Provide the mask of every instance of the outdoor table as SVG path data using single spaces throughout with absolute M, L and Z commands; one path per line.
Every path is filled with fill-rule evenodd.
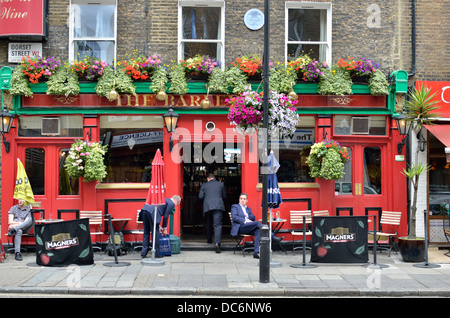
M 277 218 L 273 218 L 270 220 L 269 218 L 268 222 L 269 224 L 271 223 L 273 227 L 273 234 L 276 235 L 278 234 L 280 230 L 283 225 L 287 220 L 285 219 Z M 280 242 L 277 242 L 281 250 L 287 254 L 287 253 L 283 247 L 282 246 Z M 258 220 L 262 222 L 262 219 L 260 219 Z
M 122 232 L 125 227 L 126 226 L 128 222 L 132 220 L 131 218 L 111 218 L 112 226 L 114 226 L 114 231 L 117 232 Z M 119 224 L 119 226 L 121 222 L 122 223 L 120 229 L 116 229 L 116 224 Z
M 36 222 L 34 223 L 39 224 L 46 224 L 51 223 L 62 222 L 65 220 L 61 219 L 39 219 L 34 221 Z

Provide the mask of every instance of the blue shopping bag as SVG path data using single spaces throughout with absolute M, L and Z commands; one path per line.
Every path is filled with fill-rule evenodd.
M 170 236 L 168 235 L 165 236 L 160 233 L 159 234 L 159 251 L 160 255 L 165 256 L 171 256 L 172 254 L 171 246 L 170 241 Z

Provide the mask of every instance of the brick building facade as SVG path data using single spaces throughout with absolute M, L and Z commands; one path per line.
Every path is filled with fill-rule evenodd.
M 380 64 L 380 68 L 387 77 L 395 70 L 402 69 L 415 76 L 410 78 L 410 86 L 414 80 L 439 81 L 450 81 L 450 67 L 443 67 L 444 62 L 450 60 L 449 55 L 448 33 L 450 12 L 449 1 L 401 0 L 360 1 L 350 0 L 335 0 L 333 1 L 312 1 L 332 4 L 332 35 L 331 60 L 334 64 L 338 59 L 350 56 L 370 59 Z M 117 60 L 125 59 L 134 51 L 145 55 L 158 54 L 166 65 L 178 59 L 178 0 L 131 0 L 129 1 L 117 1 Z M 240 54 L 256 54 L 263 57 L 264 27 L 254 32 L 244 25 L 244 14 L 251 8 L 264 9 L 264 0 L 225 0 L 225 65 L 227 66 Z M 69 56 L 68 42 L 69 34 L 69 0 L 48 0 L 48 41 L 42 41 L 44 57 L 54 56 L 62 60 L 67 60 Z M 285 10 L 287 2 L 308 2 L 289 0 L 284 1 L 272 0 L 270 4 L 270 61 L 285 61 Z M 0 67 L 16 65 L 8 63 L 8 38 L 0 38 Z M 419 209 L 426 208 L 427 197 L 422 197 Z M 422 179 L 422 187 L 427 187 L 426 180 Z M 415 10 L 415 22 L 412 16 Z

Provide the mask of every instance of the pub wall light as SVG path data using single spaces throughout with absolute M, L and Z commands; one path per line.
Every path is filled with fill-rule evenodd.
M 15 115 L 10 113 L 5 107 L 2 111 L 1 116 L 1 128 L 0 126 L 3 142 L 5 149 L 6 153 L 10 153 L 10 142 L 6 140 L 5 135 L 6 134 L 8 134 L 10 130 L 15 117 Z
M 402 114 L 399 114 L 395 119 L 397 125 L 398 131 L 401 136 L 403 136 L 402 140 L 403 141 L 398 143 L 397 148 L 398 146 L 398 154 L 401 154 L 404 147 L 406 143 L 406 139 L 409 134 L 412 125 L 407 123 L 406 119 L 406 115 Z
M 421 132 L 420 130 L 417 135 L 418 142 L 418 146 L 420 151 L 423 152 L 426 150 L 427 141 L 426 141 Z
M 179 114 L 173 111 L 172 106 L 173 105 L 169 106 L 169 109 L 163 116 L 164 121 L 167 132 L 170 133 L 170 138 L 169 149 L 172 153 L 173 145 L 172 133 L 174 133 L 177 127 L 178 120 L 179 118 Z

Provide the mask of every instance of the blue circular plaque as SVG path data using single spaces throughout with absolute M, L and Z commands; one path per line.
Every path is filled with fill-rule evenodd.
M 257 9 L 250 9 L 245 13 L 244 18 L 244 22 L 247 27 L 251 30 L 259 30 L 264 24 L 264 14 L 261 10 Z

